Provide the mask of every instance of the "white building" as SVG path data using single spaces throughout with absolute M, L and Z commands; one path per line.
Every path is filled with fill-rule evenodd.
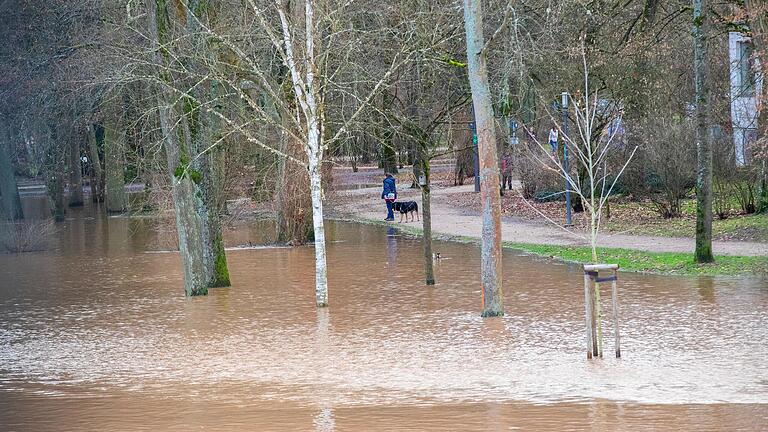
M 749 162 L 750 156 L 750 145 L 757 139 L 757 100 L 756 95 L 760 94 L 763 79 L 759 72 L 760 65 L 753 53 L 753 46 L 749 37 L 737 32 L 730 32 L 729 37 L 731 115 L 736 164 L 742 166 Z

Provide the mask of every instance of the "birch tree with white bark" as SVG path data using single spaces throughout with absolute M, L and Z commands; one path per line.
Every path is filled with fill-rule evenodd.
M 196 31 L 218 47 L 222 55 L 201 60 L 197 68 L 177 67 L 185 63 L 169 55 L 194 56 L 195 52 L 168 51 L 178 40 L 162 36 L 164 28 L 151 29 L 149 40 L 156 40 L 154 51 L 164 55 L 154 57 L 152 67 L 158 72 L 143 77 L 158 86 L 160 95 L 159 106 L 174 107 L 182 101 L 189 101 L 202 113 L 210 114 L 222 123 L 222 138 L 211 142 L 208 147 L 188 154 L 190 164 L 224 143 L 227 136 L 235 136 L 276 156 L 306 169 L 311 191 L 313 229 L 315 244 L 315 300 L 319 307 L 328 306 L 328 285 L 323 207 L 323 184 L 322 169 L 329 145 L 344 138 L 347 130 L 366 110 L 394 73 L 410 57 L 403 46 L 391 49 L 384 58 L 375 60 L 379 67 L 375 73 L 369 73 L 360 92 L 350 93 L 352 86 L 340 81 L 344 68 L 359 66 L 364 60 L 353 63 L 346 53 L 357 42 L 352 35 L 359 35 L 354 28 L 343 31 L 340 24 L 346 22 L 346 8 L 350 2 L 320 1 L 312 0 L 288 2 L 283 0 L 267 1 L 248 0 L 243 9 L 223 8 L 217 27 L 204 21 L 195 13 L 186 13 L 187 20 L 193 20 Z M 326 104 L 327 95 L 332 92 L 349 95 L 355 99 L 357 107 L 351 114 L 336 120 L 332 129 L 328 127 Z M 264 125 L 303 144 L 306 160 L 302 160 L 284 151 L 274 137 L 264 134 Z M 212 100 L 203 100 L 193 87 L 204 80 L 215 80 L 222 88 Z M 126 52 L 138 65 L 145 61 L 134 53 Z M 163 128 L 165 139 L 176 139 L 175 134 Z M 182 77 L 193 85 L 180 85 L 177 77 Z M 386 28 L 368 32 L 386 34 Z M 173 110 L 167 112 L 171 121 L 176 115 Z M 230 109 L 244 103 L 246 109 Z M 243 38 L 242 34 L 253 34 L 252 38 Z M 174 127 L 174 122 L 168 121 L 169 128 Z

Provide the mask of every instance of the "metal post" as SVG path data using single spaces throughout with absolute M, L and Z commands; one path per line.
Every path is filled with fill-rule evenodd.
M 572 226 L 571 204 L 570 185 L 569 168 L 568 145 L 566 137 L 568 132 L 568 92 L 562 92 L 561 97 L 563 120 L 563 135 L 562 139 L 564 148 L 564 159 L 563 166 L 565 177 L 566 216 L 565 228 Z
M 474 121 L 470 123 L 470 128 L 472 133 L 472 137 L 474 156 L 474 170 L 475 174 L 474 179 L 474 192 L 480 192 L 480 176 L 479 157 L 478 140 L 476 127 L 476 123 Z

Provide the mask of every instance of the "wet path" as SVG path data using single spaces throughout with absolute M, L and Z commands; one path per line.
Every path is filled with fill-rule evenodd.
M 330 308 L 318 311 L 314 306 L 313 248 L 232 250 L 228 254 L 234 286 L 201 298 L 184 299 L 177 254 L 147 252 L 157 242 L 146 221 L 89 217 L 87 209 L 64 225 L 51 252 L 0 257 L 0 430 L 327 430 L 576 430 L 763 430 L 768 422 L 768 314 L 768 290 L 761 280 L 686 278 L 622 274 L 623 359 L 587 362 L 584 357 L 581 275 L 576 268 L 504 251 L 506 317 L 482 320 L 479 316 L 478 250 L 472 245 L 438 243 L 436 248 L 445 258 L 436 265 L 437 287 L 423 287 L 420 241 L 388 232 L 386 228 L 329 222 Z M 228 234 L 230 244 L 259 240 L 260 227 L 254 225 Z

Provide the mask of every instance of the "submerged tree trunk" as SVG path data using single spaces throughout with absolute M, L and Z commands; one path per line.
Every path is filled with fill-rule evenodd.
M 695 260 L 699 263 L 708 263 L 714 261 L 712 250 L 712 152 L 710 135 L 708 130 L 709 110 L 708 66 L 707 61 L 707 38 L 710 18 L 704 14 L 706 7 L 706 0 L 694 0 L 693 32 L 694 36 L 694 60 L 696 111 L 696 124 L 695 137 L 698 163 L 696 183 L 697 213 L 695 240 Z
M 486 317 L 503 315 L 502 285 L 501 208 L 500 186 L 494 120 L 487 70 L 485 44 L 483 34 L 483 20 L 481 0 L 464 0 L 464 14 L 468 62 L 468 74 L 472 95 L 478 139 L 480 166 L 482 218 L 481 273 L 483 289 L 483 307 L 482 316 Z
M 198 206 L 195 200 L 201 198 L 196 196 L 194 180 L 196 176 L 189 169 L 189 149 L 181 148 L 178 136 L 178 130 L 174 128 L 176 117 L 167 88 L 161 87 L 156 92 L 159 118 L 163 135 L 163 143 L 166 154 L 169 175 L 171 179 L 174 208 L 180 255 L 183 269 L 185 292 L 187 296 L 206 295 L 208 290 L 206 281 L 203 255 L 202 226 L 196 210 Z M 162 81 L 168 76 L 165 67 L 165 59 L 160 47 L 166 43 L 168 39 L 166 32 L 169 27 L 167 4 L 165 0 L 147 0 L 147 12 L 149 23 L 149 35 L 154 54 L 153 60 L 157 66 L 156 74 Z M 162 28 L 165 33 L 160 34 L 157 28 Z
M 118 113 L 118 118 L 108 119 L 104 127 L 104 138 L 105 172 L 106 170 L 105 180 L 106 210 L 110 213 L 121 213 L 126 211 L 127 207 L 127 199 L 125 191 L 124 170 L 124 148 L 126 132 Z
M 322 176 L 324 149 L 322 130 L 323 112 L 319 89 L 320 84 L 315 81 L 317 76 L 316 47 L 315 34 L 318 30 L 315 21 L 313 0 L 304 0 L 304 19 L 305 29 L 304 36 L 305 48 L 297 51 L 303 53 L 300 59 L 296 57 L 290 24 L 286 15 L 285 4 L 281 1 L 277 1 L 278 13 L 280 18 L 286 61 L 291 77 L 293 92 L 301 111 L 306 129 L 306 150 L 311 193 L 312 211 L 315 245 L 315 256 L 316 278 L 315 283 L 316 303 L 318 307 L 328 306 L 328 295 L 326 249 L 323 215 Z M 305 70 L 300 70 L 300 64 Z
M 66 212 L 64 196 L 64 172 L 63 168 L 65 161 L 64 155 L 60 153 L 61 149 L 57 142 L 58 135 L 54 126 L 50 126 L 47 134 L 46 153 L 46 158 L 44 172 L 46 179 L 46 186 L 49 198 L 51 211 L 55 221 L 60 222 L 64 221 Z
M 0 125 L 0 200 L 2 200 L 0 208 L 2 217 L 6 219 L 15 220 L 23 219 L 23 212 L 22 208 L 10 152 L 11 144 L 11 137 L 9 129 L 3 129 L 5 125 Z
M 48 180 L 46 185 L 51 203 L 51 210 L 53 218 L 57 222 L 62 222 L 66 220 L 66 215 L 64 193 L 64 172 L 59 168 L 57 167 L 52 169 L 48 176 Z
M 69 136 L 68 156 L 69 186 L 69 206 L 74 207 L 83 206 L 82 176 L 82 172 L 80 154 L 80 146 L 82 135 L 80 128 L 75 128 Z
M 206 109 L 202 109 L 202 104 L 214 103 L 217 96 L 216 82 L 206 81 L 195 86 L 193 92 L 198 101 L 189 101 L 185 105 L 185 120 L 189 131 L 183 135 L 190 140 L 185 147 L 190 149 L 190 153 L 195 156 L 190 165 L 200 174 L 200 181 L 192 182 L 200 199 L 195 200 L 197 206 L 196 210 L 200 219 L 203 245 L 203 256 L 206 282 L 209 288 L 231 286 L 230 279 L 221 229 L 221 209 L 217 204 L 215 172 L 213 166 L 214 143 L 219 130 L 218 125 L 220 120 Z M 189 0 L 186 9 L 187 30 L 195 52 L 199 53 L 201 57 L 207 59 L 210 65 L 216 65 L 216 60 L 212 47 L 203 35 L 197 20 L 210 24 L 209 15 L 213 6 L 210 2 L 198 0 Z M 191 61 L 189 68 L 203 77 L 204 73 L 198 61 Z
M 102 163 L 100 159 L 96 134 L 96 125 L 88 125 L 88 144 L 91 163 L 92 174 L 93 180 L 91 186 L 91 197 L 93 202 L 103 202 L 103 189 L 104 183 L 102 167 Z
M 424 261 L 425 281 L 426 285 L 435 285 L 433 254 L 432 243 L 431 212 L 431 196 L 430 173 L 430 162 L 427 155 L 422 155 L 417 163 L 421 165 L 422 169 L 422 173 L 424 180 L 421 185 L 422 199 L 422 207 L 421 212 L 423 232 L 423 249 Z
M 328 305 L 327 269 L 323 213 L 321 169 L 322 151 L 318 151 L 319 144 L 318 139 L 312 136 L 320 131 L 318 130 L 314 133 L 310 130 L 309 136 L 310 146 L 310 153 L 315 153 L 309 155 L 309 173 L 311 189 L 313 225 L 315 244 L 316 275 L 315 282 L 316 304 L 319 307 L 324 307 Z M 315 140 L 314 149 L 311 141 Z

